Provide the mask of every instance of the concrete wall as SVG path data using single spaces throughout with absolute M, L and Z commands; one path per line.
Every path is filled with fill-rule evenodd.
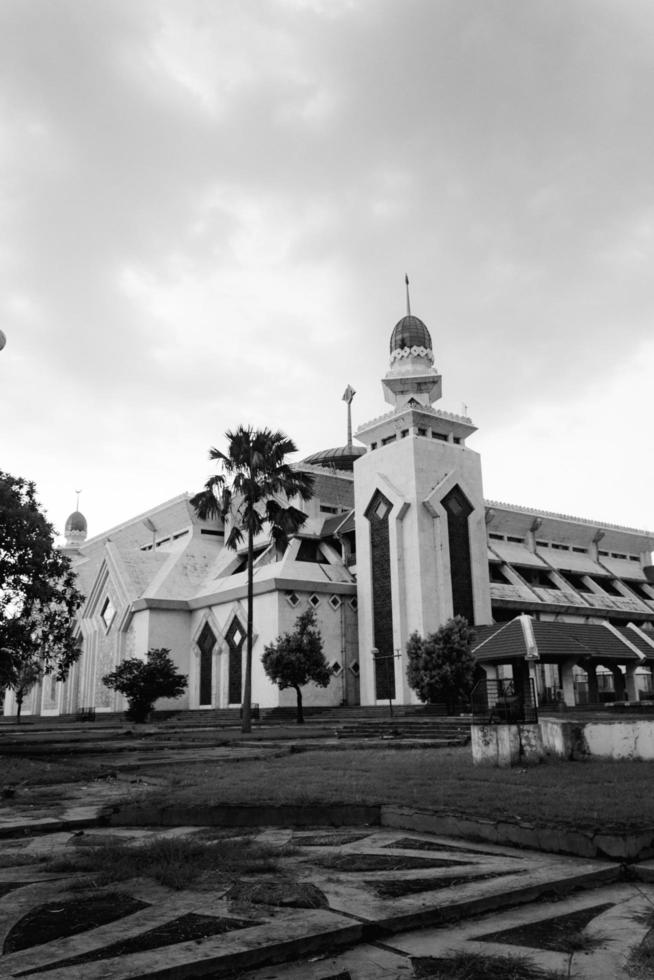
M 406 682 L 406 641 L 414 629 L 423 635 L 436 630 L 453 614 L 447 519 L 441 501 L 455 485 L 459 485 L 474 509 L 469 519 L 470 549 L 475 622 L 491 623 L 485 519 L 480 456 L 466 447 L 413 435 L 370 451 L 354 464 L 357 547 L 357 580 L 359 611 L 359 647 L 361 666 L 361 703 L 375 704 L 374 668 L 371 651 L 374 645 L 372 609 L 372 577 L 369 523 L 364 513 L 377 489 L 393 504 L 389 519 L 389 532 L 393 621 L 393 648 L 402 654 L 395 662 L 396 700 L 402 703 L 417 703 L 417 698 Z
M 538 724 L 504 725 L 505 724 L 482 725 L 472 724 L 471 729 L 471 742 L 474 765 L 484 764 L 500 767 L 507 767 L 537 763 L 544 757 L 544 749 Z
M 654 759 L 654 721 L 638 719 L 579 723 L 547 719 L 540 722 L 543 744 L 545 751 L 557 757 L 568 759 L 591 757 L 610 759 L 649 760 Z

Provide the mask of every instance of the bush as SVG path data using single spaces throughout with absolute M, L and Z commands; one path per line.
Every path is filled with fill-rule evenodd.
M 102 678 L 103 683 L 109 688 L 117 691 L 125 696 L 128 702 L 127 718 L 137 723 L 146 722 L 156 700 L 164 697 L 169 698 L 179 697 L 186 689 L 188 681 L 186 676 L 177 672 L 168 649 L 160 648 L 148 651 L 146 662 L 134 657 L 124 661 L 113 671 Z
M 421 700 L 427 703 L 446 702 L 448 713 L 453 713 L 457 702 L 468 699 L 472 690 L 475 666 L 470 647 L 475 635 L 464 617 L 456 616 L 440 627 L 438 631 L 423 638 L 416 632 L 411 635 L 407 643 L 408 664 L 407 679 L 410 686 L 418 695 Z

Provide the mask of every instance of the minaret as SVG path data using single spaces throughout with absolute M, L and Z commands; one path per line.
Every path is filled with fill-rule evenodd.
M 354 464 L 356 525 L 359 638 L 362 703 L 386 702 L 391 697 L 405 704 L 417 699 L 406 683 L 406 643 L 413 630 L 423 635 L 434 631 L 454 615 L 463 615 L 472 624 L 491 623 L 485 519 L 480 456 L 466 447 L 466 439 L 477 430 L 469 418 L 437 410 L 432 405 L 441 397 L 442 379 L 435 367 L 431 335 L 423 321 L 411 313 L 407 279 L 407 312 L 391 332 L 389 370 L 381 382 L 385 398 L 393 410 L 361 426 L 354 435 L 369 448 Z
M 79 500 L 82 490 L 76 490 L 76 510 L 70 514 L 66 521 L 64 530 L 65 542 L 62 551 L 70 555 L 78 554 L 80 546 L 86 541 L 88 531 L 86 519 L 79 509 Z

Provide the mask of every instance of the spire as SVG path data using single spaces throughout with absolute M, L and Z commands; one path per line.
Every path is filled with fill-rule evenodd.
M 407 310 L 407 315 L 410 316 L 411 314 L 410 304 L 409 283 L 409 279 L 408 274 L 405 273 L 406 300 Z
M 79 501 L 82 490 L 81 489 L 75 491 L 76 495 L 76 511 L 79 511 Z
M 347 404 L 347 447 L 352 449 L 352 432 L 351 409 L 351 405 L 353 398 L 356 393 L 354 389 L 348 384 L 342 397 L 342 398 Z

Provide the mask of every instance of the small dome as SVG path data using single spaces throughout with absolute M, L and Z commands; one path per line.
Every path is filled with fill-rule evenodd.
M 358 458 L 366 453 L 366 449 L 361 446 L 350 445 L 350 446 L 339 447 L 316 452 L 305 458 L 302 462 L 327 468 L 348 471 L 352 472 L 354 463 Z
M 86 519 L 82 513 L 78 511 L 75 511 L 67 518 L 65 526 L 65 534 L 68 535 L 71 531 L 76 532 L 87 532 L 87 523 Z
M 392 334 L 390 344 L 390 353 L 415 346 L 432 350 L 432 341 L 426 325 L 416 316 L 409 314 L 397 322 Z

